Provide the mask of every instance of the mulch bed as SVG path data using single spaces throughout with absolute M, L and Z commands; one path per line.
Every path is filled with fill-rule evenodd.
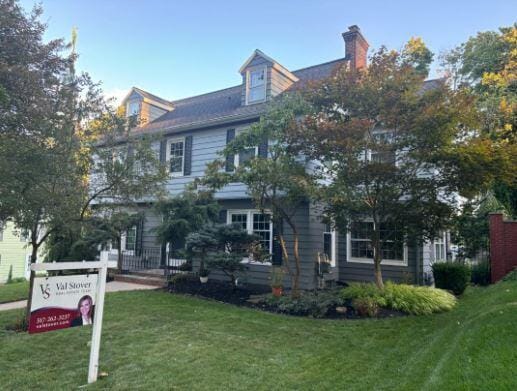
M 264 299 L 271 291 L 269 287 L 259 286 L 246 286 L 234 288 L 228 283 L 215 280 L 210 280 L 206 283 L 201 283 L 197 277 L 191 277 L 169 285 L 168 291 L 174 293 L 190 295 L 205 299 L 213 300 L 224 303 L 251 308 L 274 313 L 281 313 L 277 307 L 268 304 Z M 348 306 L 345 313 L 339 312 L 334 308 L 329 311 L 325 317 L 328 319 L 365 319 L 356 313 L 352 307 Z M 376 318 L 389 318 L 394 317 L 407 316 L 407 313 L 380 308 Z M 291 313 L 288 315 L 306 317 L 306 314 L 301 314 Z

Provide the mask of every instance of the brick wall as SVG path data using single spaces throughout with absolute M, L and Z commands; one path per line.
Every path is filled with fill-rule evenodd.
M 490 249 L 491 277 L 492 283 L 497 282 L 508 273 L 517 267 L 517 221 L 506 221 L 502 213 L 495 213 L 489 215 L 490 237 Z

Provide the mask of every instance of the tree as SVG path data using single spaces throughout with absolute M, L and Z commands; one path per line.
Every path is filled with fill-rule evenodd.
M 242 262 L 243 258 L 253 256 L 253 260 L 259 262 L 264 260 L 256 245 L 259 239 L 257 236 L 248 234 L 242 227 L 237 224 L 228 225 L 225 224 L 209 225 L 192 234 L 187 237 L 187 249 L 200 259 L 200 271 L 207 269 L 219 269 L 229 278 L 234 289 L 237 285 L 237 273 L 244 270 L 244 266 Z
M 460 86 L 471 89 L 477 98 L 477 106 L 481 119 L 476 138 L 473 142 L 473 146 L 479 150 L 479 144 L 484 144 L 493 151 L 489 154 L 493 157 L 498 156 L 501 160 L 512 161 L 517 160 L 516 136 L 517 116 L 517 27 L 515 26 L 503 27 L 496 31 L 488 31 L 479 33 L 443 56 L 443 64 L 445 69 L 453 78 L 455 87 Z M 501 165 L 495 174 L 491 184 L 491 190 L 496 197 L 505 207 L 511 215 L 517 216 L 517 170 L 514 164 Z
M 245 159 L 239 159 L 239 165 L 231 172 L 221 172 L 220 168 L 224 165 L 225 161 L 217 161 L 208 167 L 206 177 L 202 182 L 214 188 L 219 188 L 230 182 L 244 183 L 247 187 L 247 191 L 258 209 L 271 211 L 273 227 L 277 227 L 276 231 L 280 248 L 280 254 L 273 254 L 281 259 L 291 278 L 291 287 L 293 296 L 299 295 L 299 282 L 301 267 L 301 261 L 299 251 L 299 230 L 294 215 L 308 205 L 316 177 L 311 173 L 308 160 L 296 155 L 291 149 L 287 141 L 288 128 L 296 126 L 297 118 L 309 110 L 307 105 L 297 94 L 273 101 L 259 122 L 253 124 L 228 144 L 222 154 L 229 157 L 238 154 L 243 156 L 258 145 L 268 155 Z M 288 246 L 283 229 L 284 222 L 290 228 L 293 240 L 292 247 Z M 290 253 L 294 254 L 294 268 L 290 261 Z
M 197 192 L 188 190 L 174 198 L 162 200 L 156 204 L 155 209 L 162 217 L 162 223 L 155 230 L 158 239 L 160 243 L 169 244 L 172 251 L 177 251 L 184 248 L 187 235 L 200 229 L 207 224 L 213 224 L 219 219 L 219 205 L 213 199 L 212 193 L 208 192 Z
M 351 231 L 369 241 L 371 247 L 363 248 L 364 255 L 373 258 L 375 282 L 379 288 L 383 287 L 381 263 L 385 257 L 402 257 L 402 242 L 418 242 L 433 238 L 444 228 L 454 211 L 457 183 L 450 180 L 447 168 L 450 163 L 450 154 L 462 129 L 470 129 L 475 119 L 471 109 L 471 98 L 461 91 L 454 92 L 442 81 L 435 81 L 432 88 L 424 88 L 425 61 L 408 61 L 407 52 L 400 53 L 382 48 L 372 55 L 369 68 L 361 70 L 342 68 L 332 77 L 305 91 L 304 97 L 313 107 L 313 113 L 307 116 L 299 127 L 291 127 L 288 142 L 301 153 L 321 163 L 318 171 L 329 180 L 319 182 L 319 191 L 325 203 L 324 213 L 341 232 Z
M 42 10 L 36 6 L 30 15 L 26 15 L 15 0 L 0 0 L 0 178 L 0 220 L 11 219 L 18 228 L 27 230 L 30 234 L 31 262 L 36 262 L 38 250 L 50 235 L 87 219 L 91 214 L 91 203 L 101 200 L 108 203 L 136 200 L 158 187 L 166 177 L 164 168 L 157 161 L 147 141 L 132 136 L 126 118 L 115 112 L 105 100 L 100 89 L 86 74 L 75 75 L 75 45 L 66 45 L 62 39 L 44 43 L 43 36 L 46 26 L 39 21 Z M 114 158 L 113 151 L 119 151 L 118 145 L 124 145 L 128 152 Z M 70 49 L 71 53 L 64 56 L 63 51 Z M 31 291 L 34 274 L 31 273 Z M 137 162 L 141 169 L 134 169 Z M 96 183 L 90 183 L 92 177 Z

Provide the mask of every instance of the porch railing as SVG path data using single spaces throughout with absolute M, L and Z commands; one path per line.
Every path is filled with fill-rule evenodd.
M 160 248 L 145 248 L 140 251 L 136 254 L 131 251 L 122 251 L 122 271 L 125 272 L 140 271 L 145 270 L 162 269 L 161 254 Z

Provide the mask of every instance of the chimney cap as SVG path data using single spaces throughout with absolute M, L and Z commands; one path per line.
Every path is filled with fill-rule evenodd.
M 348 30 L 351 32 L 360 32 L 360 28 L 356 25 L 352 25 L 348 27 Z

